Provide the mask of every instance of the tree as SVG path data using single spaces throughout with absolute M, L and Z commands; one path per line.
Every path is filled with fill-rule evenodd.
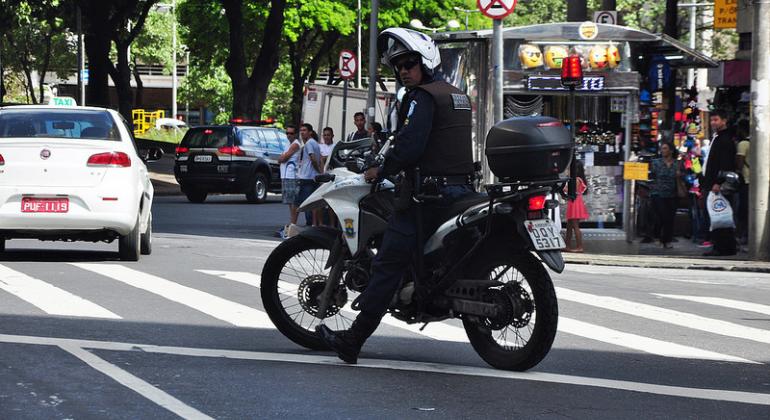
M 581 22 L 587 20 L 587 0 L 571 0 L 567 2 L 567 21 L 574 22 Z
M 60 77 L 66 77 L 74 65 L 74 56 L 69 53 L 72 49 L 66 34 L 64 21 L 60 16 L 66 13 L 66 5 L 57 0 L 32 1 L 10 1 L 0 13 L 0 20 L 4 29 L 3 37 L 11 53 L 3 56 L 4 65 L 23 73 L 28 100 L 34 103 L 41 103 L 44 99 L 44 75 L 51 70 L 55 70 Z M 38 76 L 38 80 L 32 80 L 35 72 Z
M 152 10 L 148 15 L 142 30 L 136 37 L 131 46 L 131 68 L 136 85 L 136 92 L 134 106 L 138 108 L 143 108 L 143 82 L 138 70 L 138 64 L 163 66 L 165 73 L 170 74 L 174 67 L 172 41 L 172 28 L 175 17 L 173 13 L 163 13 Z M 182 48 L 178 46 L 177 54 L 183 53 Z

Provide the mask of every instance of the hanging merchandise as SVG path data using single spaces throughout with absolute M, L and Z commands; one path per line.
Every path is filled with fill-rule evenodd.
M 602 45 L 597 45 L 592 47 L 589 54 L 589 62 L 591 70 L 605 70 L 608 66 L 608 52 L 607 48 Z
M 519 56 L 521 64 L 523 69 L 534 69 L 543 66 L 543 58 L 542 54 L 540 50 L 537 46 L 530 44 L 522 44 L 519 48 Z
M 542 115 L 543 109 L 543 100 L 542 96 L 524 96 L 506 95 L 505 98 L 504 113 L 504 117 L 508 118 L 520 116 L 535 116 Z
M 609 68 L 613 69 L 618 67 L 621 60 L 621 56 L 618 47 L 614 45 L 610 45 L 607 49 L 607 55 Z
M 554 45 L 550 46 L 545 46 L 545 64 L 548 69 L 561 69 L 562 65 L 562 60 L 568 56 L 569 52 L 567 47 L 562 45 Z

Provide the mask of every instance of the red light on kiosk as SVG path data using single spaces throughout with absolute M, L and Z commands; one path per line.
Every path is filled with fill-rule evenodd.
M 684 114 L 681 112 L 675 112 L 675 121 L 681 122 L 679 121 L 684 121 Z
M 211 129 L 206 129 L 202 132 L 206 135 L 209 135 L 213 133 L 213 130 Z
M 583 83 L 583 73 L 580 55 L 572 55 L 563 59 L 562 63 L 561 82 L 563 86 L 572 86 L 570 87 L 581 86 Z

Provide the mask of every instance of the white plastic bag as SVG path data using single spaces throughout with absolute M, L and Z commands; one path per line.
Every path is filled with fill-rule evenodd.
M 710 191 L 707 200 L 707 208 L 711 222 L 710 226 L 710 230 L 735 228 L 735 224 L 733 218 L 733 212 L 730 203 L 722 194 L 711 192 Z

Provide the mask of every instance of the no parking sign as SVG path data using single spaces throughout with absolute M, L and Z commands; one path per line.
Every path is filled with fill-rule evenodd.
M 517 0 L 477 0 L 477 5 L 479 9 L 484 15 L 493 19 L 502 19 L 512 13 L 517 2 Z
M 339 63 L 340 75 L 342 79 L 352 79 L 356 73 L 357 69 L 357 59 L 355 55 L 352 51 L 348 50 L 341 50 L 339 57 Z

